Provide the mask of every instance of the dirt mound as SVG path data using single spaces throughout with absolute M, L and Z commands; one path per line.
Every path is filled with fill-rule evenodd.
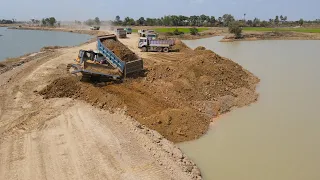
M 71 77 L 58 79 L 51 84 L 40 93 L 46 98 L 57 97 L 70 97 L 86 101 L 94 106 L 104 109 L 113 110 L 116 108 L 125 108 L 127 114 L 148 127 L 157 131 L 168 139 L 174 142 L 179 142 L 191 140 L 198 138 L 206 132 L 213 117 L 228 111 L 235 106 L 243 106 L 251 103 L 256 100 L 255 86 L 259 80 L 254 76 L 246 71 L 239 65 L 228 59 L 222 57 L 209 50 L 194 51 L 187 48 L 183 52 L 177 53 L 157 53 L 150 55 L 150 59 L 146 59 L 146 62 L 152 61 L 163 62 L 156 64 L 150 65 L 145 76 L 147 76 L 133 79 L 128 78 L 124 83 L 101 86 L 80 82 Z
M 49 85 L 38 93 L 42 95 L 43 95 L 45 99 L 52 98 L 62 97 L 66 97 L 73 98 L 81 90 L 81 86 L 79 84 L 79 80 L 74 77 L 63 77 L 65 78 L 60 78 L 55 80 Z
M 202 46 L 198 46 L 200 47 L 195 48 L 195 51 L 199 51 L 206 50 L 206 48 Z
M 112 39 L 107 39 L 102 42 L 106 47 L 114 52 L 116 56 L 120 58 L 122 60 L 127 62 L 137 60 L 138 58 L 138 56 L 134 53 L 127 47 L 120 42 Z
M 184 51 L 189 50 L 191 49 L 180 40 L 176 40 L 175 44 L 172 48 L 172 49 L 180 51 Z

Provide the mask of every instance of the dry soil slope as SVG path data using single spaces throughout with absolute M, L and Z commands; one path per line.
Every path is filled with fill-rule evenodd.
M 112 114 L 106 111 L 99 110 L 87 104 L 66 98 L 46 100 L 41 97 L 37 92 L 65 72 L 66 64 L 71 62 L 76 56 L 80 48 L 85 49 L 91 49 L 95 48 L 95 43 L 79 47 L 60 50 L 55 55 L 34 60 L 21 66 L 0 75 L 0 135 L 0 179 L 30 179 L 34 180 L 51 179 L 187 179 L 191 178 L 182 170 L 197 171 L 196 167 L 189 161 L 170 143 L 157 134 L 137 124 L 131 119 L 125 116 L 123 112 L 116 112 Z M 176 163 L 178 160 L 190 166 L 181 166 Z M 175 156 L 171 155 L 173 150 L 177 151 Z M 162 148 L 167 147 L 168 153 Z

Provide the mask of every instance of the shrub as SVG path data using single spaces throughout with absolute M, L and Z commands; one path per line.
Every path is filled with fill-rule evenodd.
M 229 26 L 229 32 L 235 34 L 236 39 L 237 38 L 241 38 L 242 36 L 242 27 L 239 26 L 241 25 L 237 22 L 232 22 L 234 23 L 230 23 Z
M 174 33 L 172 32 L 167 32 L 166 31 L 165 36 L 174 36 Z
M 193 35 L 198 35 L 199 31 L 197 28 L 193 27 L 194 28 L 190 28 L 190 34 Z
M 181 35 L 185 33 L 183 32 L 182 32 L 177 29 L 176 28 L 173 32 L 174 35 Z

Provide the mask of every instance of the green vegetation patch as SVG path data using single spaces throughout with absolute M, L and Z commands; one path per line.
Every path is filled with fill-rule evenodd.
M 166 33 L 171 32 L 173 33 L 177 28 L 179 32 L 188 33 L 190 33 L 190 28 L 181 28 L 170 27 L 166 28 L 154 28 L 152 29 L 159 33 Z M 199 28 L 197 28 L 199 32 L 205 31 L 209 29 L 210 28 L 201 27 Z M 138 32 L 138 29 L 133 29 L 133 32 Z M 143 27 L 140 28 L 143 29 Z

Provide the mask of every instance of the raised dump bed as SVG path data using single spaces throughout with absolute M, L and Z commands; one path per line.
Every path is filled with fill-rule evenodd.
M 98 36 L 97 39 L 97 48 L 100 53 L 106 57 L 108 62 L 114 67 L 118 69 L 124 76 L 144 70 L 143 69 L 143 60 L 117 39 L 116 35 L 113 34 L 111 35 Z

